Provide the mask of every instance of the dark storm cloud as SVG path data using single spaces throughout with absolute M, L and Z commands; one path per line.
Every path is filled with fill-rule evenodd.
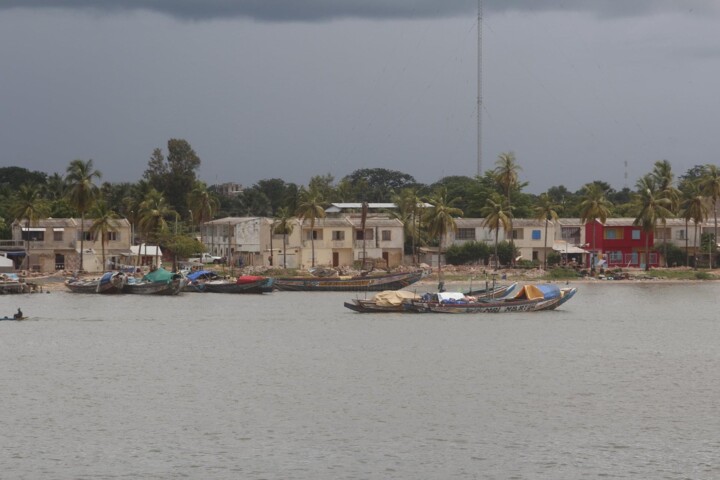
M 118 12 L 136 10 L 150 10 L 185 19 L 202 19 L 242 17 L 265 21 L 315 21 L 342 18 L 428 18 L 464 15 L 477 10 L 478 0 L 356 0 L 352 1 L 330 0 L 24 0 L 5 0 L 0 3 L 0 8 L 44 8 L 77 9 L 99 12 Z M 582 11 L 604 16 L 629 16 L 664 10 L 702 13 L 718 10 L 714 0 L 517 0 L 483 0 L 483 10 L 490 12 L 513 10 L 546 11 Z

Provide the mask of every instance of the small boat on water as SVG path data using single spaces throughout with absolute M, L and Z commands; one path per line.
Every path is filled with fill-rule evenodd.
M 73 277 L 66 280 L 65 285 L 71 292 L 78 293 L 90 293 L 111 294 L 122 293 L 128 277 L 122 272 L 105 272 L 100 278 L 88 279 L 81 279 Z
M 413 302 L 405 306 L 410 310 L 418 312 L 447 313 L 495 313 L 518 312 L 530 312 L 548 310 L 553 310 L 566 302 L 576 294 L 576 287 L 561 288 L 554 284 L 531 284 L 523 286 L 515 295 L 497 299 L 476 299 L 447 292 L 436 294 L 438 298 L 424 299 L 418 302 Z
M 210 270 L 201 270 L 187 274 L 188 282 L 184 290 L 194 292 L 225 293 L 257 293 L 255 294 L 269 293 L 273 291 L 274 278 L 262 276 L 244 275 L 239 276 L 233 279 L 228 279 L 221 277 L 216 273 Z
M 0 273 L 0 294 L 25 293 L 30 293 L 30 286 L 22 279 L 15 273 Z
M 400 290 L 422 279 L 427 273 L 422 270 L 378 275 L 371 274 L 351 276 L 313 277 L 309 276 L 289 277 L 275 277 L 274 284 L 276 289 L 282 291 L 334 291 L 338 292 L 347 291 L 369 291 Z
M 370 299 L 353 299 L 348 302 L 344 302 L 344 306 L 351 310 L 362 313 L 383 313 L 392 312 L 396 313 L 413 312 L 404 305 L 422 301 L 423 297 L 413 292 L 402 290 L 396 291 L 387 291 L 379 292 Z M 472 297 L 476 300 L 478 299 L 499 298 L 511 292 L 517 285 L 517 283 L 512 283 L 508 285 L 499 285 L 489 286 L 484 289 L 472 290 L 466 293 L 460 294 L 464 297 Z
M 170 272 L 162 268 L 158 268 L 143 276 L 140 281 L 131 276 L 124 285 L 123 292 L 130 294 L 153 295 L 178 295 L 184 288 L 188 280 L 182 274 Z

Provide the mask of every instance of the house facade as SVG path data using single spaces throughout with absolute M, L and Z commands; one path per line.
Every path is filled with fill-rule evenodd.
M 11 224 L 12 242 L 16 247 L 10 258 L 14 258 L 17 267 L 41 272 L 68 271 L 76 271 L 80 269 L 80 248 L 83 247 L 83 270 L 90 272 L 99 272 L 111 269 L 114 265 L 125 263 L 130 256 L 131 236 L 131 224 L 125 219 L 111 219 L 112 231 L 108 232 L 104 241 L 96 235 L 89 232 L 93 220 L 87 218 L 84 222 L 84 239 L 81 243 L 82 230 L 80 226 L 81 219 L 69 218 L 58 219 L 48 218 L 34 222 L 30 227 L 25 220 L 17 220 Z M 29 254 L 29 264 L 25 257 Z M 103 265 L 103 248 L 105 256 Z M 21 250 L 16 249 L 21 246 Z
M 292 232 L 287 235 L 272 233 L 277 222 L 271 218 L 259 217 L 231 217 L 210 221 L 201 226 L 201 241 L 213 255 L 224 257 L 237 266 L 284 266 L 292 269 L 309 268 L 313 265 L 337 267 L 350 266 L 364 258 L 392 267 L 402 264 L 403 258 L 404 232 L 402 223 L 396 219 L 391 219 L 386 216 L 368 216 L 363 233 L 361 216 L 354 214 L 338 214 L 316 219 L 312 227 L 310 220 L 290 219 Z
M 651 267 L 656 267 L 660 265 L 660 257 L 655 248 L 655 237 L 654 232 L 646 232 L 639 226 L 634 224 L 634 218 L 608 218 L 604 224 L 597 220 L 588 222 L 585 226 L 585 233 L 587 241 L 587 249 L 590 253 L 588 267 L 595 266 L 614 268 L 626 268 L 630 267 L 643 268 L 647 265 Z M 648 255 L 646 251 L 648 245 L 650 250 Z

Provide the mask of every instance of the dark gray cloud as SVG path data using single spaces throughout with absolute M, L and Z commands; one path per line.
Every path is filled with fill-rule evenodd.
M 148 10 L 186 19 L 205 19 L 243 17 L 266 21 L 317 21 L 344 18 L 396 19 L 401 18 L 431 18 L 464 15 L 477 10 L 478 0 L 357 0 L 351 1 L 337 0 L 117 0 L 2 0 L 0 8 L 35 8 L 80 9 L 98 12 L 119 12 L 137 10 Z M 716 0 L 516 0 L 483 0 L 483 9 L 489 12 L 516 10 L 543 11 L 580 11 L 611 17 L 629 16 L 661 11 L 670 11 L 706 13 L 718 10 Z

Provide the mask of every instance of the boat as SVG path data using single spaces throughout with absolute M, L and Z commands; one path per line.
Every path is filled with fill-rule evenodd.
M 436 294 L 438 298 L 427 301 L 415 302 L 405 306 L 413 311 L 440 313 L 495 313 L 518 312 L 531 312 L 547 310 L 554 310 L 574 296 L 576 292 L 575 288 L 561 288 L 554 284 L 529 284 L 524 286 L 514 295 L 496 299 L 474 299 L 453 293 L 444 292 Z
M 122 293 L 125 284 L 127 280 L 127 276 L 122 272 L 105 272 L 100 278 L 88 279 L 82 279 L 75 277 L 70 278 L 66 280 L 65 285 L 71 292 L 78 293 L 90 293 L 111 294 Z
M 25 320 L 29 318 L 28 316 L 18 317 L 10 317 L 4 316 L 6 317 L 0 317 L 0 321 L 8 320 L 13 321 L 11 320 L 18 321 Z
M 0 273 L 0 294 L 25 293 L 29 293 L 30 289 L 29 285 L 15 273 Z
M 131 276 L 124 285 L 123 292 L 130 294 L 155 295 L 178 295 L 184 288 L 188 280 L 182 274 L 170 272 L 162 268 L 156 268 L 138 280 Z
M 334 291 L 338 292 L 347 291 L 371 291 L 400 290 L 422 279 L 427 274 L 422 269 L 417 271 L 377 275 L 338 276 L 330 277 L 275 277 L 274 284 L 276 289 L 282 291 Z
M 351 310 L 362 313 L 372 313 L 393 312 L 397 313 L 408 312 L 412 312 L 412 309 L 406 308 L 406 304 L 411 304 L 414 302 L 422 302 L 423 297 L 413 292 L 402 290 L 395 291 L 384 291 L 378 293 L 370 299 L 353 299 L 348 302 L 344 302 L 344 306 Z M 462 294 L 465 298 L 471 296 L 476 299 L 499 298 L 511 292 L 517 285 L 517 282 L 506 285 L 499 285 L 489 286 L 485 289 L 471 290 Z M 428 296 L 433 294 L 424 294 Z
M 370 299 L 353 299 L 348 302 L 344 302 L 345 307 L 357 312 L 364 313 L 385 313 L 389 312 L 402 313 L 406 310 L 402 304 L 407 301 L 418 300 L 421 298 L 418 294 L 403 290 L 387 290 L 378 293 Z
M 188 282 L 184 289 L 186 291 L 217 293 L 269 293 L 273 291 L 274 278 L 262 276 L 244 275 L 239 276 L 234 279 L 228 279 L 221 277 L 216 273 L 210 270 L 200 270 L 187 275 Z

